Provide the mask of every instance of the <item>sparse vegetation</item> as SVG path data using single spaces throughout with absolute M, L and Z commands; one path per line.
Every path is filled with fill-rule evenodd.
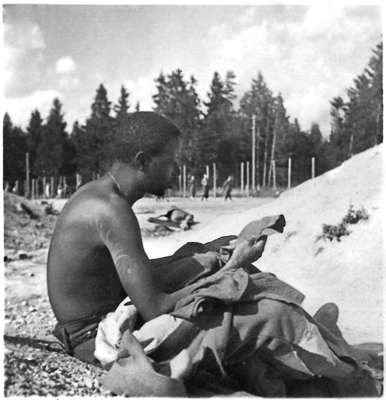
M 355 224 L 361 220 L 366 220 L 370 217 L 366 210 L 362 206 L 360 209 L 356 210 L 354 208 L 352 204 L 351 204 L 347 213 L 343 219 L 342 222 L 348 224 Z
M 368 212 L 362 207 L 356 210 L 354 208 L 351 204 L 346 214 L 343 218 L 341 222 L 335 225 L 324 224 L 322 225 L 323 233 L 316 239 L 327 239 L 331 241 L 335 239 L 340 242 L 342 236 L 348 236 L 351 232 L 348 228 L 348 224 L 355 224 L 362 220 L 368 220 L 369 216 Z

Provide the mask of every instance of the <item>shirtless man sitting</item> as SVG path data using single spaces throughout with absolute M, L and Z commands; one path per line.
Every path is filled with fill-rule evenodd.
M 94 362 L 95 338 L 98 324 L 106 313 L 114 310 L 126 296 L 130 297 L 145 322 L 164 313 L 172 311 L 177 301 L 187 294 L 185 287 L 169 294 L 167 293 L 153 261 L 149 260 L 144 250 L 138 221 L 132 209 L 133 204 L 147 192 L 159 196 L 175 181 L 178 171 L 175 159 L 180 146 L 180 131 L 168 120 L 152 112 L 137 112 L 130 116 L 128 130 L 111 144 L 112 166 L 106 175 L 81 187 L 67 202 L 56 224 L 49 250 L 47 272 L 48 296 L 58 323 L 54 332 L 69 353 L 84 361 Z M 243 261 L 255 261 L 261 256 L 266 241 L 262 240 L 253 245 L 246 245 L 238 250 Z

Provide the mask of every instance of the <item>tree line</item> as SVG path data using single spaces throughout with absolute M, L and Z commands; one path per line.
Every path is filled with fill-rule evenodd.
M 351 156 L 383 141 L 382 46 L 381 42 L 376 47 L 364 71 L 354 79 L 353 86 L 347 89 L 347 99 L 337 96 L 331 100 L 331 131 L 329 137 L 324 138 L 317 123 L 312 123 L 309 129 L 303 129 L 296 118 L 291 119 L 287 112 L 282 94 L 272 92 L 260 71 L 252 80 L 250 87 L 241 97 L 236 107 L 236 74 L 230 70 L 223 76 L 214 71 L 206 100 L 201 99 L 197 92 L 197 81 L 194 76 L 186 77 L 180 68 L 167 74 L 161 73 L 155 78 L 154 110 L 172 120 L 181 129 L 183 145 L 178 158 L 179 165 L 185 165 L 191 175 L 202 176 L 206 165 L 216 164 L 220 180 L 232 173 L 237 180 L 240 162 L 252 160 L 252 119 L 255 115 L 257 184 L 264 187 L 272 182 L 272 160 L 276 161 L 276 178 L 278 186 L 285 186 L 287 179 L 286 169 L 288 157 L 292 158 L 292 182 L 297 185 L 310 177 L 311 157 L 316 158 L 316 176 L 335 167 Z M 26 130 L 14 125 L 8 113 L 3 116 L 4 180 L 12 184 L 25 178 L 25 152 L 29 153 L 31 178 L 64 176 L 74 185 L 75 173 L 79 173 L 86 182 L 105 172 L 114 156 L 108 152 L 109 144 L 117 133 L 126 131 L 129 113 L 140 110 L 140 103 L 133 106 L 130 102 L 130 92 L 122 85 L 116 105 L 111 103 L 105 86 L 101 83 L 92 102 L 90 115 L 83 124 L 76 121 L 69 132 L 64 116 L 62 103 L 55 98 L 45 122 L 38 110 L 33 110 Z

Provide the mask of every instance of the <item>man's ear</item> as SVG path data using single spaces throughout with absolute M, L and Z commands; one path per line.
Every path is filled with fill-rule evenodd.
M 135 161 L 135 165 L 139 170 L 144 172 L 147 168 L 148 165 L 150 161 L 150 157 L 146 155 L 143 151 L 139 151 L 136 155 L 135 158 L 134 163 Z

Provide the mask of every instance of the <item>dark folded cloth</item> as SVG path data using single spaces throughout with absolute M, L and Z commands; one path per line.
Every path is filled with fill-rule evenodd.
M 323 396 L 350 393 L 348 385 L 362 377 L 343 340 L 305 312 L 300 306 L 304 298 L 302 293 L 276 278 L 273 274 L 257 272 L 254 268 L 222 268 L 231 252 L 235 237 L 226 237 L 206 244 L 189 243 L 170 257 L 160 260 L 155 269 L 161 278 L 170 267 L 168 278 L 175 287 L 191 286 L 191 292 L 176 304 L 172 315 L 183 320 L 168 335 L 157 348 L 148 355 L 152 360 L 151 368 L 143 363 L 140 358 L 130 357 L 115 363 L 104 385 L 117 394 L 134 395 L 155 395 L 184 396 L 185 383 L 189 394 L 196 393 L 200 395 L 240 393 L 240 390 L 267 397 L 285 397 L 294 394 L 306 394 L 305 386 L 296 392 L 292 383 L 296 381 L 296 387 L 302 386 L 302 382 L 309 382 L 309 394 Z M 284 231 L 285 220 L 282 215 L 264 218 L 247 225 L 239 235 L 239 240 L 256 241 L 262 236 Z M 188 355 L 191 365 L 188 374 L 182 375 L 184 382 L 172 381 L 169 376 L 161 376 L 159 367 L 169 365 L 183 351 Z M 374 395 L 373 381 L 360 383 L 364 388 L 360 394 Z M 127 347 L 128 354 L 136 354 L 132 350 L 132 342 Z M 331 384 L 327 386 L 320 383 L 323 378 Z M 336 387 L 343 380 L 344 386 Z
M 96 337 L 98 326 L 103 317 L 111 310 L 110 310 L 82 318 L 64 323 L 57 323 L 53 331 L 53 335 L 63 344 L 64 348 L 68 354 L 73 355 L 74 353 L 74 349 L 81 344 L 91 339 Z

